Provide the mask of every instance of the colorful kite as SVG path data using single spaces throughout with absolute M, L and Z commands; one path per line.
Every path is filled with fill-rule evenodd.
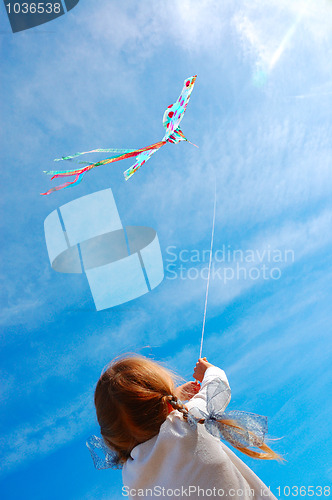
M 161 141 L 140 149 L 97 149 L 68 156 L 57 159 L 54 161 L 71 160 L 81 155 L 89 153 L 106 152 L 115 154 L 115 156 L 90 164 L 78 169 L 63 171 L 47 171 L 44 173 L 52 175 L 52 179 L 60 177 L 75 176 L 75 179 L 53 188 L 42 194 L 46 195 L 59 190 L 70 187 L 74 184 L 78 184 L 82 179 L 85 173 L 96 167 L 133 157 L 136 157 L 136 163 L 124 172 L 125 179 L 128 180 L 154 153 L 168 142 L 173 143 L 178 143 L 182 141 L 188 141 L 179 126 L 189 101 L 191 93 L 193 89 L 197 75 L 196 75 L 185 80 L 181 94 L 176 102 L 168 107 L 165 112 L 163 118 L 163 125 L 166 131 L 164 137 Z

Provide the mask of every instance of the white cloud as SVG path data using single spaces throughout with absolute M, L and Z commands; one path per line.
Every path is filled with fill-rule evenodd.
M 292 38 L 305 36 L 312 45 L 313 50 L 317 51 L 318 45 L 324 45 L 330 36 L 330 30 L 332 23 L 332 10 L 329 2 L 322 0 L 317 1 L 309 0 L 299 0 L 291 2 L 284 1 L 254 2 L 243 2 L 242 8 L 234 16 L 235 27 L 242 38 L 244 43 L 244 48 L 256 58 L 256 62 L 270 72 L 278 62 L 286 50 L 295 50 L 297 43 Z M 304 50 L 308 49 L 305 42 Z
M 22 464 L 43 456 L 52 452 L 81 435 L 92 422 L 94 413 L 92 401 L 92 387 L 89 392 L 79 396 L 76 400 L 58 409 L 52 409 L 47 415 L 42 415 L 40 419 L 22 425 L 12 430 L 6 435 L 1 438 L 2 456 L 2 474 L 12 470 Z

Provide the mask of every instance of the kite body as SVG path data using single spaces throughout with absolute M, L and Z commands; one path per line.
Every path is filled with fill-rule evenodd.
M 84 167 L 77 169 L 62 171 L 46 171 L 45 173 L 52 175 L 52 179 L 62 177 L 75 176 L 74 179 L 63 184 L 55 187 L 42 194 L 46 195 L 59 190 L 70 187 L 74 184 L 80 183 L 86 172 L 96 167 L 133 157 L 137 160 L 131 167 L 124 172 L 125 179 L 127 180 L 157 151 L 168 142 L 175 144 L 184 141 L 188 141 L 179 126 L 187 107 L 196 79 L 197 75 L 187 78 L 184 82 L 184 86 L 178 100 L 167 108 L 163 117 L 163 125 L 165 129 L 165 135 L 161 141 L 140 149 L 95 149 L 90 151 L 78 153 L 71 156 L 63 157 L 54 161 L 71 160 L 84 154 L 100 152 L 114 153 L 112 157 L 90 164 L 86 162 Z

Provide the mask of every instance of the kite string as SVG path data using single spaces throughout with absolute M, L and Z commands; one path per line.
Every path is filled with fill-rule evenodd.
M 215 183 L 214 204 L 213 218 L 212 229 L 211 238 L 210 253 L 209 262 L 208 275 L 205 300 L 204 312 L 202 329 L 199 358 L 201 358 L 202 354 L 203 343 L 205 327 L 206 316 L 208 297 L 210 278 L 211 269 L 212 257 L 213 248 L 214 236 L 215 223 L 216 207 L 216 180 L 215 178 Z

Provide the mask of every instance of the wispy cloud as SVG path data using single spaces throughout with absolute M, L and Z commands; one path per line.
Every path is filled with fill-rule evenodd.
M 297 50 L 297 44 L 293 39 L 296 35 L 302 38 L 304 33 L 309 33 L 311 44 L 314 39 L 316 44 L 325 44 L 328 36 L 332 20 L 332 10 L 329 2 L 321 0 L 317 2 L 310 0 L 297 0 L 290 3 L 285 1 L 277 2 L 265 2 L 265 8 L 262 12 L 262 2 L 245 2 L 241 10 L 237 12 L 234 18 L 235 25 L 239 33 L 243 37 L 244 47 L 256 57 L 256 62 L 268 72 L 272 71 L 286 50 Z
M 93 418 L 92 390 L 79 397 L 66 406 L 54 409 L 46 415 L 42 415 L 40 419 L 26 423 L 18 427 L 11 430 L 11 432 L 1 438 L 2 458 L 1 456 L 2 470 L 2 474 L 10 471 L 24 463 L 39 458 L 52 452 L 81 435 L 83 430 L 85 430 Z

